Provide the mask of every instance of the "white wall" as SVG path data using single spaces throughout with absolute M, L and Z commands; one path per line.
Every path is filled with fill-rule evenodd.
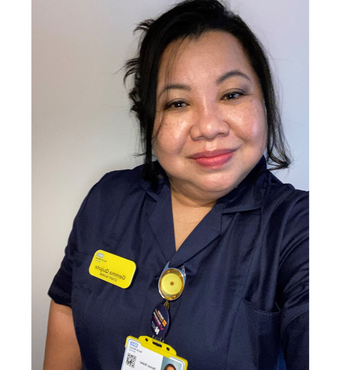
M 33 208 L 33 286 L 32 290 L 33 296 L 33 370 L 41 369 L 43 357 L 49 301 L 47 290 L 60 264 L 74 217 L 89 188 L 107 171 L 136 166 L 141 160 L 133 156 L 139 149 L 136 123 L 129 112 L 129 104 L 123 82 L 123 71 L 119 71 L 127 59 L 133 56 L 137 37 L 132 33 L 137 23 L 147 18 L 156 16 L 172 4 L 174 0 L 48 0 L 33 0 Z M 308 110 L 308 0 L 267 0 L 247 1 L 234 0 L 230 2 L 232 9 L 240 14 L 262 41 L 270 52 L 272 65 L 279 84 L 285 130 L 295 159 L 291 170 L 277 175 L 285 182 L 290 182 L 300 189 L 308 190 Z

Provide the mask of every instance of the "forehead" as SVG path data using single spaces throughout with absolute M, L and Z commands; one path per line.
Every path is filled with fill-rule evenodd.
M 173 42 L 166 48 L 162 56 L 159 71 L 159 84 L 164 78 L 169 79 L 185 78 L 194 79 L 200 76 L 209 74 L 211 75 L 224 73 L 228 70 L 242 70 L 255 77 L 255 74 L 252 68 L 240 42 L 232 35 L 226 32 L 218 31 L 210 31 L 202 34 L 199 38 L 190 37 Z

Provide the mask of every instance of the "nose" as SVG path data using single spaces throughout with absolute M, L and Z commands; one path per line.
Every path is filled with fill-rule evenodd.
M 193 140 L 201 140 L 203 139 L 208 140 L 212 140 L 218 136 L 227 136 L 230 130 L 229 126 L 220 110 L 212 104 L 201 109 L 197 110 L 195 119 L 190 131 L 191 136 Z

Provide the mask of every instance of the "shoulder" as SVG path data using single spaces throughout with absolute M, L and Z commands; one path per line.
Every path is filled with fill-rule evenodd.
M 294 209 L 301 211 L 308 211 L 309 207 L 309 192 L 301 190 L 296 189 L 293 185 L 286 183 L 282 183 L 274 174 L 267 170 L 267 176 L 266 187 L 263 205 L 264 209 L 269 208 L 277 212 L 290 211 Z
M 268 171 L 266 181 L 264 188 L 264 194 L 262 203 L 261 218 L 264 229 L 268 239 L 269 244 L 280 246 L 279 250 L 283 250 L 288 246 L 293 246 L 299 241 L 308 241 L 309 233 L 309 192 L 295 189 L 293 185 L 283 183 L 274 175 Z
M 133 169 L 128 169 L 112 171 L 105 174 L 94 186 L 90 191 L 90 193 L 99 193 L 103 195 L 107 195 L 120 194 L 128 193 L 132 188 L 140 188 L 143 181 L 142 176 L 142 166 L 138 166 Z
M 263 201 L 262 208 L 262 219 L 266 227 L 266 233 L 269 244 L 280 246 L 281 260 L 294 249 L 298 247 L 298 249 L 303 250 L 303 254 L 308 255 L 309 223 L 309 192 L 296 189 L 290 184 L 284 184 L 271 173 L 268 173 L 266 191 Z
M 94 188 L 101 191 L 112 190 L 112 186 L 117 190 L 125 191 L 132 186 L 139 186 L 142 179 L 142 166 L 138 166 L 133 169 L 128 169 L 112 171 L 107 173 L 96 183 Z
M 104 210 L 116 207 L 123 202 L 128 195 L 134 192 L 143 192 L 142 166 L 139 166 L 133 169 L 118 170 L 109 172 L 104 175 L 90 190 L 82 204 L 79 214 L 83 213 L 85 207 L 90 212 L 97 212 L 99 209 Z

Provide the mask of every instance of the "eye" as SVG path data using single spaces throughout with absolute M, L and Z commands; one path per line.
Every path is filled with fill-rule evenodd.
M 185 108 L 187 105 L 187 103 L 183 101 L 179 100 L 180 101 L 176 101 L 170 102 L 165 105 L 165 109 L 167 110 L 168 109 L 174 109 Z
M 222 100 L 234 100 L 244 95 L 244 93 L 239 91 L 234 91 L 236 92 L 232 92 L 226 93 L 224 96 L 223 94 Z

